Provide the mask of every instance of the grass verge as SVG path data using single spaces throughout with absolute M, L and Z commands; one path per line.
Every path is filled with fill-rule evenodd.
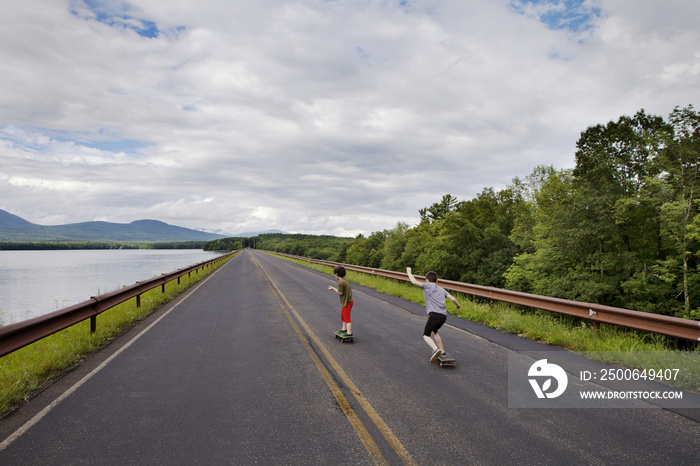
M 104 347 L 134 325 L 230 260 L 232 257 L 211 267 L 200 269 L 198 273 L 182 276 L 178 285 L 177 280 L 168 282 L 163 293 L 160 286 L 141 294 L 141 307 L 137 307 L 135 298 L 113 307 L 101 313 L 97 318 L 97 328 L 95 333 L 90 333 L 90 320 L 82 322 L 0 358 L 0 416 L 4 416 L 20 403 L 27 400 L 35 393 L 47 385 L 50 381 L 77 366 L 86 355 Z
M 454 316 L 484 324 L 492 328 L 533 340 L 568 349 L 589 358 L 633 369 L 664 369 L 682 367 L 678 379 L 665 382 L 673 387 L 700 392 L 700 352 L 696 344 L 692 350 L 677 350 L 678 340 L 666 336 L 603 324 L 596 328 L 588 321 L 545 311 L 519 308 L 506 303 L 485 304 L 472 297 L 458 293 L 451 293 L 460 302 L 461 308 L 457 309 L 451 302 L 447 301 L 448 311 Z M 382 293 L 398 297 L 424 305 L 423 291 L 410 283 L 358 272 L 348 271 L 346 278 L 351 282 L 374 289 Z M 328 274 L 333 276 L 332 267 L 280 256 L 276 256 Z M 649 356 L 653 352 L 665 352 L 658 357 Z

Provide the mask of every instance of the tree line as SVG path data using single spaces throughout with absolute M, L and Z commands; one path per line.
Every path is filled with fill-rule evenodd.
M 441 278 L 550 296 L 696 319 L 700 318 L 700 220 L 696 187 L 700 189 L 700 116 L 691 104 L 684 108 L 676 107 L 666 119 L 639 111 L 633 116 L 621 116 L 618 120 L 586 128 L 577 140 L 574 169 L 556 169 L 551 166 L 538 166 L 525 179 L 515 178 L 504 190 L 485 189 L 473 199 L 461 201 L 449 193 L 431 206 L 419 210 L 421 222 L 414 227 L 400 222 L 392 229 L 353 238 L 263 235 L 250 239 L 258 243 L 254 247 L 316 258 L 399 271 L 410 265 L 419 274 L 435 269 Z
M 235 250 L 246 248 L 254 248 L 311 258 L 323 260 L 340 261 L 344 256 L 341 252 L 356 240 L 352 238 L 337 237 L 328 235 L 321 236 L 304 234 L 269 233 L 251 237 L 234 237 L 215 240 L 206 244 L 203 249 L 210 251 Z

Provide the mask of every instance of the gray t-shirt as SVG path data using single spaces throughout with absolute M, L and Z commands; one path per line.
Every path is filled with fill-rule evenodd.
M 445 300 L 448 292 L 434 283 L 428 282 L 422 284 L 421 288 L 423 289 L 426 306 L 426 311 L 429 315 L 432 312 L 447 315 L 447 310 L 445 304 Z

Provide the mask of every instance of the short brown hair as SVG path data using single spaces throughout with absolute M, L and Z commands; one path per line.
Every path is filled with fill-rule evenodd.
M 438 279 L 438 277 L 437 273 L 433 271 L 429 271 L 426 275 L 426 279 L 430 282 L 432 283 L 436 283 Z
M 346 269 L 343 267 L 345 266 L 336 266 L 335 268 L 334 266 L 333 273 L 336 275 L 342 278 L 343 277 L 346 275 Z

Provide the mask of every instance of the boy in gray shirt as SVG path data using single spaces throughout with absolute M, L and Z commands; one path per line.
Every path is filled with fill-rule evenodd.
M 458 301 L 445 290 L 436 284 L 438 277 L 436 272 L 431 271 L 426 274 L 426 283 L 419 282 L 412 274 L 412 269 L 408 266 L 407 271 L 408 277 L 412 284 L 423 289 L 428 317 L 424 331 L 423 338 L 433 351 L 430 362 L 435 362 L 440 354 L 445 353 L 443 343 L 438 331 L 445 322 L 447 317 L 447 310 L 445 304 L 445 298 L 449 299 L 455 304 L 458 309 L 461 307 Z

